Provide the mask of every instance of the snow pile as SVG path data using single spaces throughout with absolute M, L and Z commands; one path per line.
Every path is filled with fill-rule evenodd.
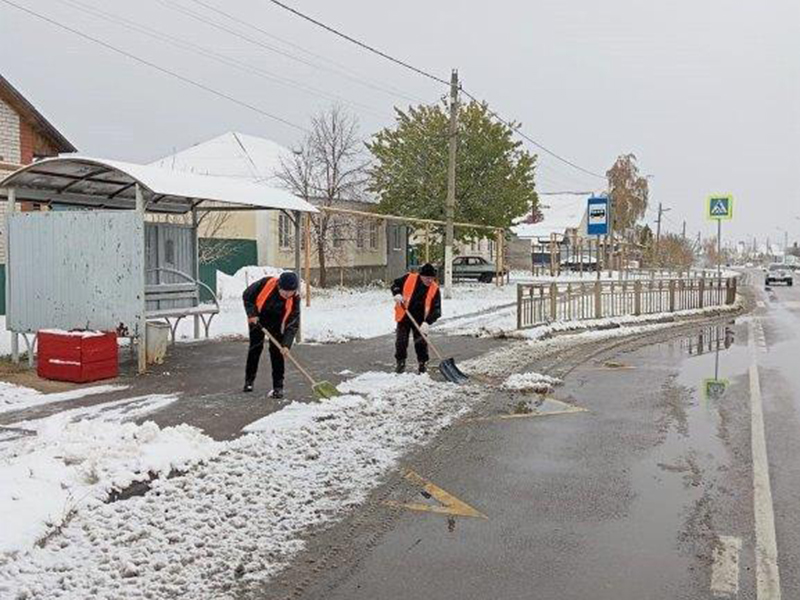
M 217 295 L 220 300 L 237 300 L 241 308 L 242 305 L 242 294 L 249 285 L 267 276 L 279 276 L 284 270 L 280 268 L 265 266 L 248 266 L 242 268 L 233 275 L 229 275 L 217 270 Z
M 320 404 L 294 404 L 247 427 L 252 433 L 228 443 L 218 457 L 180 477 L 156 480 L 149 494 L 79 512 L 51 542 L 0 567 L 0 597 L 55 597 L 58 590 L 66 598 L 129 597 L 206 599 L 242 597 L 280 570 L 303 545 L 300 538 L 309 528 L 329 523 L 362 500 L 410 446 L 428 440 L 480 398 L 478 389 L 435 382 L 425 376 L 366 373 L 339 386 L 345 395 Z
M 525 373 L 515 373 L 509 376 L 503 383 L 501 388 L 512 391 L 531 392 L 539 394 L 546 394 L 552 392 L 553 388 L 563 383 L 560 379 L 534 372 L 529 372 Z
M 0 382 L 0 413 L 29 408 L 35 406 L 51 403 L 77 399 L 92 395 L 108 393 L 127 389 L 128 386 L 120 385 L 104 385 L 81 388 L 59 393 L 44 394 L 30 388 L 19 386 L 5 382 Z
M 161 429 L 151 421 L 143 424 L 109 422 L 103 419 L 69 422 L 62 414 L 45 420 L 38 428 L 38 434 L 4 446 L 0 450 L 0 511 L 3 515 L 4 524 L 0 540 L 0 554 L 29 549 L 48 532 L 60 526 L 75 511 L 91 510 L 107 498 L 110 491 L 124 489 L 133 482 L 145 480 L 156 474 L 167 474 L 174 469 L 183 469 L 198 461 L 205 460 L 216 454 L 218 445 L 195 428 L 185 425 Z

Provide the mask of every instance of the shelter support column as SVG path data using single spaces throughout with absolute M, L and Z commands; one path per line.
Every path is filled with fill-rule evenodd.
M 311 244 L 311 217 L 310 213 L 306 213 L 305 218 L 305 226 L 304 230 L 305 242 L 305 287 L 306 297 L 305 299 L 306 307 L 310 307 L 311 303 L 311 288 L 310 284 L 311 278 L 310 250 Z
M 199 225 L 196 206 L 193 206 L 191 211 L 192 223 L 193 268 L 193 275 L 195 279 L 198 290 L 198 305 L 199 303 L 200 286 L 199 283 L 200 279 L 199 264 L 199 233 L 198 229 Z M 200 339 L 200 325 L 201 321 L 199 315 L 193 315 L 194 339 Z
M 302 232 L 301 225 L 302 212 L 295 210 L 293 214 L 294 233 L 293 237 L 294 247 L 294 271 L 299 281 L 302 274 L 301 251 L 301 236 Z M 302 314 L 301 312 L 298 330 L 298 340 L 302 342 Z
M 10 269 L 10 240 L 9 236 L 11 215 L 16 209 L 16 190 L 13 188 L 8 188 L 8 194 L 7 211 L 5 219 L 5 264 L 6 268 L 5 279 L 6 315 L 6 321 L 8 318 L 8 309 L 10 305 L 11 291 L 12 283 Z M 19 334 L 16 332 L 11 332 L 11 350 L 12 362 L 16 364 L 19 363 Z
M 141 274 L 141 304 L 140 313 L 138 321 L 138 373 L 143 374 L 146 370 L 146 301 L 145 297 L 146 281 L 146 276 L 145 261 L 143 260 L 143 266 Z M 145 201 L 143 192 L 138 182 L 135 186 L 136 210 L 140 220 L 143 237 L 145 234 Z

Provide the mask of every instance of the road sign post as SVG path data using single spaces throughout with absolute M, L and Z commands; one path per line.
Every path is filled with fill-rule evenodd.
M 721 279 L 721 254 L 722 246 L 721 242 L 722 224 L 722 220 L 731 220 L 733 217 L 733 197 L 730 195 L 710 195 L 707 201 L 707 218 L 717 221 L 717 276 Z
M 597 236 L 597 263 L 596 267 L 599 280 L 601 275 L 600 254 L 600 250 L 601 238 L 608 235 L 611 223 L 609 200 L 607 197 L 597 197 L 593 196 L 588 199 L 587 206 L 587 236 Z

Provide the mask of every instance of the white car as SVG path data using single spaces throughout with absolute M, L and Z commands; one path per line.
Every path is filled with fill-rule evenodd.
M 793 272 L 786 264 L 780 263 L 773 263 L 768 268 L 765 277 L 765 285 L 778 282 L 783 283 L 789 286 L 793 286 Z

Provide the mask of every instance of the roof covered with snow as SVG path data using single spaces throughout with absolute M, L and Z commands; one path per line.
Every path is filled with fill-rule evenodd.
M 41 160 L 18 170 L 0 181 L 0 188 L 15 188 L 18 200 L 49 201 L 61 204 L 116 208 L 133 208 L 135 204 L 135 187 L 138 183 L 146 191 L 147 211 L 184 213 L 199 202 L 209 201 L 252 208 L 318 212 L 312 205 L 282 189 L 235 178 L 196 174 L 125 162 L 77 156 L 66 156 Z
M 526 223 L 518 223 L 512 227 L 512 231 L 521 239 L 549 238 L 551 234 L 563 235 L 570 229 L 579 229 L 586 213 L 588 195 L 563 194 L 540 196 L 540 208 L 543 218 L 540 222 L 532 224 Z
M 161 168 L 204 175 L 223 176 L 273 185 L 278 184 L 275 174 L 281 167 L 281 158 L 291 154 L 289 149 L 269 139 L 235 132 L 228 132 L 219 136 L 164 157 L 150 164 Z

